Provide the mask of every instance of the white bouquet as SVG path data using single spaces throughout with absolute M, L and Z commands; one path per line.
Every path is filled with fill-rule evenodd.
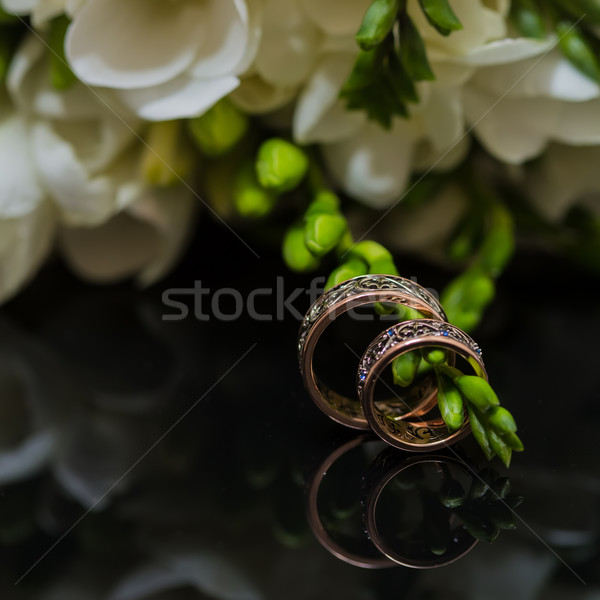
M 328 282 L 375 270 L 395 271 L 391 255 L 379 243 L 364 241 L 375 233 L 393 250 L 405 248 L 465 266 L 466 270 L 446 291 L 446 307 L 451 318 L 467 329 L 475 325 L 493 294 L 493 282 L 509 259 L 514 245 L 514 213 L 505 188 L 518 189 L 523 203 L 559 235 L 565 218 L 577 232 L 558 246 L 597 267 L 600 244 L 600 178 L 596 176 L 600 138 L 600 1 L 520 0 L 73 0 L 0 0 L 0 301 L 15 295 L 56 249 L 84 279 L 107 282 L 134 276 L 144 285 L 158 280 L 176 261 L 194 228 L 196 209 L 206 207 L 221 220 L 269 220 L 281 233 L 284 259 L 292 270 L 316 269 L 323 257 L 337 249 L 345 257 Z M 307 199 L 295 222 L 282 222 L 277 209 L 291 193 Z M 361 210 L 381 210 L 381 224 L 374 232 L 357 229 Z

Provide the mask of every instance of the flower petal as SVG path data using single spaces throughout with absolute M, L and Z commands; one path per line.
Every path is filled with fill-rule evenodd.
M 20 290 L 29 279 L 33 276 L 47 256 L 53 244 L 56 218 L 53 208 L 48 202 L 43 202 L 30 213 L 20 218 L 8 219 L 0 219 L 0 302 L 4 301 Z
M 236 74 L 239 66 L 245 58 L 248 47 L 249 37 L 249 16 L 246 6 L 243 2 L 230 0 L 212 0 L 206 4 L 206 21 L 211 24 L 204 32 L 198 57 L 190 69 L 191 77 L 199 79 L 209 79 L 230 74 Z
M 114 211 L 115 194 L 113 186 L 108 176 L 91 177 L 71 145 L 63 138 L 46 122 L 38 122 L 32 128 L 32 146 L 40 178 L 47 190 L 61 210 L 63 221 L 73 224 L 97 224 L 106 220 Z
M 194 62 L 207 25 L 205 3 L 192 0 L 179 0 L 175 2 L 160 0 L 90 0 L 80 9 L 68 30 L 65 42 L 66 56 L 74 71 L 81 80 L 89 84 L 121 89 L 135 89 L 161 84 L 180 74 Z
M 201 115 L 209 109 L 219 100 L 227 95 L 239 85 L 239 79 L 233 76 L 229 76 L 216 79 L 200 80 L 191 79 L 185 74 L 162 85 L 150 88 L 134 90 L 122 90 L 115 92 L 120 100 L 141 118 L 150 121 L 160 121 L 191 117 Z
M 284 87 L 274 86 L 266 82 L 259 75 L 253 75 L 242 79 L 239 87 L 233 91 L 229 97 L 236 105 L 244 111 L 253 114 L 261 114 L 271 112 L 284 106 L 293 100 L 297 93 L 297 87 Z
M 556 45 L 556 41 L 554 37 L 550 37 L 545 40 L 538 40 L 526 38 L 507 38 L 491 42 L 473 49 L 463 56 L 455 58 L 454 60 L 461 63 L 475 66 L 493 65 L 509 63 L 540 55 L 551 50 Z
M 188 189 L 184 185 L 175 188 L 142 190 L 136 200 L 127 211 L 121 212 L 102 225 L 94 228 L 63 228 L 60 233 L 60 247 L 70 267 L 84 279 L 97 282 L 110 282 L 124 279 L 137 274 L 140 282 L 144 285 L 150 284 L 163 275 L 178 258 L 187 240 L 193 224 L 194 202 Z
M 356 132 L 365 122 L 365 117 L 362 111 L 352 111 L 346 110 L 344 101 L 339 98 L 339 92 L 353 65 L 353 56 L 345 53 L 337 53 L 324 57 L 309 82 L 300 96 L 295 110 L 293 127 L 294 137 L 299 143 L 326 142 L 335 142 Z
M 299 8 L 295 0 L 267 0 L 262 23 L 262 37 L 255 63 L 258 74 L 268 82 L 278 86 L 292 86 L 300 84 L 307 78 L 315 63 L 320 41 L 320 34 L 312 22 L 308 20 Z
M 548 130 L 533 124 L 532 104 L 528 100 L 503 98 L 499 100 L 496 96 L 473 90 L 464 89 L 464 106 L 467 119 L 474 129 L 477 136 L 489 152 L 498 159 L 511 164 L 519 164 L 540 154 L 546 145 L 549 134 Z M 546 102 L 535 100 L 535 119 L 553 122 L 556 117 L 556 109 Z
M 318 27 L 330 36 L 354 36 L 358 30 L 363 17 L 371 4 L 371 0 L 344 0 L 344 3 L 337 0 L 300 0 L 300 4 L 305 13 L 314 23 Z
M 415 132 L 410 122 L 399 120 L 394 123 L 393 131 L 387 132 L 377 125 L 370 123 L 353 136 L 340 142 L 323 146 L 324 155 L 333 175 L 337 178 L 347 193 L 371 206 L 379 208 L 385 207 L 399 199 L 405 188 L 410 172 L 415 136 Z
M 519 97 L 549 97 L 571 101 L 583 101 L 592 99 L 600 96 L 600 86 L 573 67 L 570 62 L 565 59 L 559 51 L 554 51 L 544 55 L 480 70 L 471 81 L 472 84 L 487 90 L 499 96 L 508 93 L 512 98 Z
M 530 192 L 529 197 L 538 210 L 549 219 L 553 221 L 559 221 L 571 206 L 578 202 L 584 201 L 587 197 L 594 196 L 598 197 L 600 193 L 600 181 L 598 177 L 598 166 L 600 162 L 600 150 L 599 146 L 579 147 L 574 147 L 552 144 L 545 153 L 540 163 L 531 173 L 527 186 Z M 596 206 L 596 212 L 600 214 L 600 206 Z
M 0 218 L 10 218 L 21 217 L 30 213 L 42 202 L 45 194 L 39 183 L 31 153 L 29 141 L 29 131 L 22 118 L 15 116 L 11 116 L 0 120 Z
M 128 212 L 143 222 L 153 225 L 161 237 L 161 242 L 154 256 L 140 272 L 136 280 L 143 285 L 148 285 L 160 279 L 174 264 L 180 256 L 192 232 L 196 206 L 191 191 L 182 185 L 171 189 L 149 189 L 141 199 L 130 207 Z

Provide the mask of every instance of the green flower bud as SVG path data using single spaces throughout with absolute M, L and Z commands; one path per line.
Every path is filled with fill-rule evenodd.
M 71 69 L 66 59 L 64 48 L 64 40 L 70 21 L 64 14 L 51 20 L 47 38 L 47 43 L 50 50 L 49 54 L 51 83 L 56 90 L 65 90 L 78 80 Z
M 458 262 L 464 260 L 473 255 L 477 246 L 479 236 L 482 226 L 481 220 L 477 214 L 470 214 L 462 219 L 450 237 L 447 253 L 451 259 Z
M 502 207 L 495 207 L 492 228 L 484 240 L 480 250 L 478 262 L 490 275 L 497 276 L 501 273 L 514 253 L 515 243 L 514 226 L 512 217 L 508 211 Z
M 392 368 L 393 380 L 395 384 L 403 387 L 407 387 L 411 385 L 414 379 L 419 364 L 421 360 L 420 352 L 415 351 L 409 351 L 395 358 L 392 362 Z
M 423 358 L 425 360 L 430 364 L 435 366 L 440 365 L 446 362 L 446 352 L 440 348 L 422 352 Z
M 556 24 L 556 32 L 559 37 L 558 42 L 560 48 L 567 59 L 579 70 L 591 79 L 600 83 L 600 64 L 592 47 L 580 29 L 574 23 L 564 20 Z
M 395 311 L 398 317 L 398 320 L 401 321 L 414 320 L 424 318 L 423 314 L 417 310 L 411 307 L 401 304 L 395 304 Z
M 511 7 L 511 18 L 517 29 L 523 36 L 536 39 L 545 39 L 547 32 L 543 13 L 541 9 L 534 0 L 513 0 Z
M 334 249 L 339 242 L 347 228 L 347 223 L 344 217 L 340 214 L 314 214 L 305 218 L 305 243 L 307 247 L 314 255 L 319 257 L 324 255 Z
M 326 282 L 325 289 L 328 289 L 344 281 L 358 276 L 367 274 L 367 266 L 365 262 L 357 258 L 351 258 L 333 271 L 332 272 Z
M 473 310 L 459 311 L 446 310 L 449 322 L 466 332 L 472 331 L 480 322 L 483 315 L 482 311 L 476 310 L 478 311 Z
M 434 80 L 435 76 L 430 66 L 426 53 L 424 42 L 418 30 L 407 13 L 402 13 L 400 20 L 400 59 L 409 77 L 414 81 L 429 80 Z
M 438 373 L 437 381 L 438 385 L 437 396 L 438 405 L 442 418 L 451 432 L 460 429 L 463 423 L 464 418 L 463 409 L 463 399 L 460 392 L 450 379 L 443 375 Z
M 524 450 L 524 446 L 522 442 L 516 433 L 509 433 L 501 435 L 502 439 L 513 451 L 520 452 Z
M 487 433 L 490 444 L 491 449 L 500 459 L 507 468 L 510 466 L 512 451 L 511 449 L 495 431 L 491 428 L 487 428 Z
M 515 433 L 517 429 L 514 419 L 509 411 L 503 407 L 499 406 L 494 407 L 488 412 L 487 416 L 489 424 L 498 434 L 502 435 L 506 433 Z
M 467 403 L 467 409 L 469 417 L 471 429 L 473 436 L 483 451 L 488 461 L 492 459 L 493 454 L 485 426 L 484 420 L 481 414 L 473 407 Z
M 257 177 L 262 186 L 279 194 L 290 191 L 298 186 L 308 171 L 309 163 L 307 156 L 299 147 L 285 140 L 278 138 L 273 138 L 264 142 L 259 148 L 256 166 Z
M 284 237 L 282 250 L 284 260 L 290 269 L 300 272 L 305 272 L 315 269 L 319 263 L 318 259 L 307 249 L 304 240 L 304 227 L 301 225 L 296 225 L 289 229 Z
M 222 99 L 203 115 L 187 120 L 187 127 L 194 141 L 203 154 L 210 157 L 222 156 L 231 150 L 244 136 L 248 129 L 249 121 L 247 116 L 239 110 L 228 99 Z
M 152 185 L 166 187 L 179 183 L 188 176 L 192 168 L 193 154 L 182 138 L 181 131 L 181 121 L 165 121 L 149 123 L 146 138 L 146 147 L 143 151 L 141 165 L 141 170 L 143 178 Z
M 381 43 L 392 30 L 394 24 L 400 7 L 400 0 L 373 0 L 364 17 L 356 37 L 356 41 L 363 50 L 368 50 Z
M 454 379 L 454 382 L 466 400 L 475 406 L 479 410 L 484 413 L 493 407 L 499 405 L 499 401 L 496 394 L 489 384 L 484 378 L 472 375 L 463 375 Z
M 495 296 L 495 285 L 493 280 L 487 275 L 482 274 L 470 280 L 465 290 L 465 297 L 462 305 L 475 311 L 484 309 Z
M 465 499 L 466 494 L 460 482 L 454 479 L 447 479 L 442 485 L 438 493 L 440 501 L 446 508 L 454 509 L 462 505 Z
M 272 192 L 261 187 L 257 180 L 254 166 L 252 162 L 248 161 L 243 164 L 235 174 L 232 194 L 235 207 L 240 215 L 250 218 L 259 218 L 269 213 L 275 205 L 276 197 Z
M 372 261 L 369 266 L 369 272 L 375 274 L 381 274 L 398 276 L 399 274 L 395 265 L 393 261 L 384 259 Z
M 350 252 L 353 256 L 356 256 L 362 259 L 370 266 L 374 263 L 393 263 L 393 257 L 389 251 L 379 243 L 372 241 L 361 241 L 353 246 Z
M 338 197 L 334 193 L 327 190 L 323 190 L 316 194 L 313 201 L 309 205 L 305 213 L 305 217 L 316 214 L 337 214 L 339 211 L 340 202 Z
M 448 0 L 419 0 L 422 9 L 429 23 L 434 27 L 443 35 L 447 35 L 452 31 L 458 30 L 462 29 L 462 25 L 451 8 L 449 4 Z

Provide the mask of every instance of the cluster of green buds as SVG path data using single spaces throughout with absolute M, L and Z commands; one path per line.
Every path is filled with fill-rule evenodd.
M 337 248 L 341 248 L 346 243 L 346 239 L 349 234 L 347 221 L 340 211 L 339 197 L 327 190 L 320 190 L 314 196 L 303 216 L 302 220 L 295 224 L 289 229 L 284 238 L 283 249 L 284 260 L 289 267 L 297 271 L 307 271 L 316 268 L 319 264 L 320 259 Z M 355 276 L 349 272 L 350 277 Z
M 408 351 L 394 359 L 391 366 L 394 383 L 402 387 L 409 387 L 419 378 L 434 372 L 437 383 L 437 402 L 441 416 L 450 432 L 458 431 L 463 425 L 465 414 L 468 414 L 473 435 L 489 461 L 496 455 L 508 467 L 510 463 L 513 451 L 523 451 L 523 445 L 516 433 L 517 429 L 515 420 L 507 409 L 501 406 L 497 395 L 486 379 L 477 375 L 467 375 L 455 367 L 449 366 L 446 351 L 440 348 Z M 422 313 L 402 306 L 398 313 L 399 320 L 422 318 Z
M 373 0 L 364 17 L 356 37 L 360 50 L 353 69 L 341 92 L 341 97 L 346 100 L 348 108 L 352 110 L 364 110 L 368 116 L 386 128 L 390 127 L 394 116 L 408 117 L 408 103 L 418 103 L 419 98 L 415 85 L 419 81 L 436 79 L 427 58 L 424 41 L 418 29 L 408 13 L 406 0 Z M 449 5 L 448 0 L 419 0 L 420 6 L 429 22 L 440 34 L 446 35 L 463 27 Z
M 600 23 L 600 2 L 596 0 L 531 0 L 514 0 L 511 4 L 511 17 L 514 24 L 520 33 L 525 36 L 537 39 L 545 39 L 551 30 L 555 32 L 558 37 L 558 44 L 565 57 L 581 72 L 596 82 L 600 82 L 600 62 L 598 58 L 599 43 L 597 27 Z
M 451 323 L 466 331 L 472 331 L 481 320 L 484 311 L 495 296 L 495 279 L 501 274 L 514 252 L 515 242 L 514 223 L 510 211 L 499 201 L 484 204 L 485 211 L 484 216 L 488 223 L 487 231 L 480 240 L 482 215 L 477 211 L 469 212 L 465 217 L 453 235 L 449 250 L 449 256 L 456 260 L 463 260 L 471 254 L 471 262 L 469 267 L 446 286 L 441 295 L 441 301 Z

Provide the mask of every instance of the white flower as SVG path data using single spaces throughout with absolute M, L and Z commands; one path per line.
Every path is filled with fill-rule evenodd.
M 487 2 L 468 0 L 456 0 L 452 6 L 465 28 L 446 37 L 440 35 L 425 19 L 417 0 L 411 0 L 408 5 L 409 13 L 421 31 L 437 81 L 419 83 L 420 104 L 411 107 L 411 119 L 395 119 L 390 132 L 367 120 L 363 112 L 347 110 L 339 93 L 351 70 L 357 51 L 353 38 L 368 4 L 357 0 L 351 4 L 353 11 L 346 12 L 346 5 L 325 1 L 329 37 L 321 46 L 327 50 L 322 53 L 310 78 L 300 94 L 294 115 L 293 130 L 295 139 L 302 143 L 322 143 L 325 157 L 334 175 L 349 194 L 376 207 L 386 206 L 400 198 L 410 175 L 415 170 L 450 168 L 462 158 L 468 146 L 461 92 L 461 88 L 477 68 L 472 62 L 480 49 L 506 34 L 507 1 Z M 316 0 L 301 0 L 306 10 L 317 16 L 318 8 Z M 344 23 L 338 29 L 334 22 Z
M 540 161 L 529 171 L 526 186 L 529 193 L 529 197 L 538 210 L 547 218 L 553 221 L 558 221 L 563 218 L 570 208 L 577 204 L 583 205 L 595 214 L 600 216 L 600 179 L 598 175 L 598 167 L 600 163 L 600 149 L 597 145 L 576 147 L 559 144 L 551 144 L 546 151 Z
M 89 279 L 107 281 L 135 275 L 142 284 L 152 283 L 169 269 L 180 253 L 189 235 L 195 209 L 191 190 L 184 182 L 164 190 L 154 188 L 143 179 L 140 168 L 141 156 L 145 149 L 137 134 L 138 122 L 116 113 L 103 96 L 77 82 L 67 90 L 58 92 L 49 86 L 47 56 L 40 40 L 32 34 L 26 40 L 13 59 L 8 76 L 8 87 L 18 113 L 5 98 L 0 114 L 0 301 L 15 293 L 36 272 L 50 250 L 58 227 L 60 245 L 68 262 L 76 271 Z M 160 158 L 161 149 L 154 150 Z
M 552 49 L 555 41 L 549 40 L 543 44 L 538 44 L 538 55 L 514 62 L 481 68 L 464 89 L 464 105 L 468 120 L 473 126 L 477 136 L 492 155 L 507 163 L 519 164 L 540 154 L 551 140 L 576 145 L 598 144 L 600 140 L 600 86 L 576 70 L 562 55 L 558 49 Z M 507 40 L 504 49 L 520 42 Z
M 46 258 L 52 247 L 56 222 L 55 209 L 45 201 L 45 193 L 38 180 L 37 172 L 31 155 L 26 123 L 22 117 L 15 112 L 7 99 L 0 94 L 0 301 L 4 301 L 16 293 L 34 274 Z
M 245 71 L 254 54 L 255 28 L 245 0 L 178 0 L 171 2 L 160 0 L 87 0 L 81 10 L 77 11 L 68 30 L 65 42 L 66 55 L 73 70 L 84 83 L 112 89 L 116 97 L 143 119 L 158 121 L 200 115 L 239 85 L 238 76 Z

